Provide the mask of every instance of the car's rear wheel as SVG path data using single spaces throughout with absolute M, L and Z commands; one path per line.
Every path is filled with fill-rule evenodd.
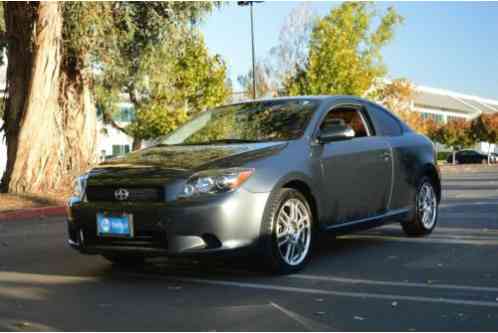
M 138 255 L 118 254 L 120 255 L 112 254 L 105 254 L 107 255 L 103 255 L 103 257 L 112 263 L 116 265 L 123 266 L 140 266 L 144 264 L 145 262 L 145 257 L 143 256 Z
M 303 268 L 309 260 L 312 248 L 313 234 L 313 216 L 307 199 L 297 190 L 288 188 L 284 188 L 277 193 L 272 200 L 270 209 L 265 216 L 263 223 L 263 229 L 264 233 L 263 242 L 264 255 L 266 259 L 268 266 L 272 271 L 283 274 L 295 272 Z
M 409 219 L 402 222 L 403 229 L 407 235 L 414 236 L 421 236 L 430 234 L 436 225 L 438 216 L 438 201 L 436 192 L 432 180 L 428 177 L 423 177 L 420 181 L 417 187 L 417 192 L 415 196 L 415 207 L 413 216 Z

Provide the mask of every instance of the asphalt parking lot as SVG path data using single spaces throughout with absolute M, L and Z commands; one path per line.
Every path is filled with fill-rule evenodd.
M 414 331 L 498 331 L 498 172 L 476 173 L 454 173 L 444 177 L 444 196 L 440 209 L 439 223 L 434 233 L 428 238 L 405 238 L 399 225 L 391 225 L 369 231 L 337 238 L 327 237 L 321 240 L 310 264 L 303 272 L 289 276 L 272 276 L 253 269 L 258 263 L 253 261 L 248 269 L 244 257 L 226 262 L 204 262 L 155 260 L 142 269 L 125 269 L 114 267 L 101 257 L 80 255 L 65 245 L 65 228 L 63 219 L 0 223 L 0 330 L 146 331 L 150 330 L 255 331 L 389 330 Z

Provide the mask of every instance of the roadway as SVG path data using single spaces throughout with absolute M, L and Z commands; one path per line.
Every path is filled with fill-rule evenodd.
M 321 239 L 310 263 L 303 272 L 288 276 L 272 276 L 257 269 L 258 259 L 239 258 L 223 261 L 202 262 L 182 260 L 155 259 L 143 268 L 125 269 L 114 266 L 98 256 L 83 256 L 65 246 L 65 226 L 62 218 L 0 223 L 0 330 L 29 331 L 45 330 L 96 331 L 309 331 L 378 331 L 473 331 L 498 330 L 498 172 L 452 174 L 444 177 L 444 190 L 438 225 L 434 233 L 428 238 L 406 238 L 398 225 L 391 225 L 369 231 L 337 238 L 327 237 Z

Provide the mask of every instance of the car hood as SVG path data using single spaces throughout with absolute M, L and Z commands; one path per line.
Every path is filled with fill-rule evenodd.
M 88 181 L 89 185 L 122 184 L 131 184 L 164 183 L 174 179 L 185 178 L 197 171 L 216 168 L 224 168 L 242 166 L 248 162 L 273 155 L 286 146 L 286 142 L 270 142 L 268 143 L 234 144 L 224 145 L 169 146 L 155 146 L 137 151 L 105 162 L 90 171 Z

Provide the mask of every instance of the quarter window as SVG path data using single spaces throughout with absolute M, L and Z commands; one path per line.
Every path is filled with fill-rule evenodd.
M 347 125 L 351 127 L 355 132 L 355 137 L 364 137 L 369 135 L 368 128 L 367 130 L 366 124 L 360 112 L 356 109 L 352 107 L 340 107 L 330 111 L 326 116 L 322 123 L 320 127 L 321 130 L 337 125 L 337 121 L 341 120 Z
M 369 108 L 374 112 L 371 112 L 372 117 L 374 118 L 376 127 L 380 135 L 387 136 L 398 136 L 402 134 L 401 126 L 398 119 L 394 117 L 391 113 L 381 107 L 370 105 Z

